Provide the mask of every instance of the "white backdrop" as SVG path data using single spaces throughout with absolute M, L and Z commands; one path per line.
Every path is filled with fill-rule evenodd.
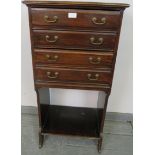
M 132 75 L 132 69 L 133 71 L 132 64 L 133 45 L 132 41 L 133 31 L 132 25 L 133 25 L 132 17 L 133 19 L 132 0 L 111 0 L 109 1 L 107 0 L 103 2 L 116 2 L 121 3 L 121 2 L 130 4 L 131 6 L 125 10 L 123 20 L 120 39 L 116 64 L 112 89 L 111 94 L 109 98 L 108 110 L 107 111 L 111 112 L 132 113 L 132 82 L 133 84 Z M 22 105 L 27 106 L 36 106 L 36 95 L 34 90 L 33 81 L 32 65 L 31 58 L 30 39 L 29 35 L 28 14 L 27 8 L 23 3 L 22 5 L 21 13 L 22 17 L 22 22 L 21 24 L 22 32 L 21 42 L 22 46 L 21 50 L 22 54 L 22 95 L 21 93 L 22 99 Z M 59 104 L 63 104 L 76 105 L 80 103 L 81 106 L 87 106 L 87 102 L 92 107 L 96 106 L 97 96 L 98 92 L 94 91 L 69 90 L 52 90 L 51 95 L 52 103 Z

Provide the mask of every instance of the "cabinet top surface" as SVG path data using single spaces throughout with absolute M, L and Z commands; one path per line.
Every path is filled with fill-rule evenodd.
M 27 5 L 44 5 L 51 6 L 49 5 L 54 6 L 70 6 L 71 8 L 71 6 L 75 7 L 73 6 L 86 7 L 102 7 L 100 8 L 104 7 L 102 8 L 106 7 L 119 8 L 124 8 L 129 7 L 129 4 L 121 3 L 107 3 L 99 1 L 79 1 L 73 0 L 75 1 L 67 0 L 69 1 L 60 0 L 54 1 L 56 0 L 24 0 L 23 3 Z

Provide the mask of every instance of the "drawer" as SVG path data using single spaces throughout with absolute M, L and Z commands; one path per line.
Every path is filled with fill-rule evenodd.
M 34 62 L 39 65 L 50 65 L 48 64 L 57 65 L 70 66 L 87 67 L 100 67 L 98 68 L 105 67 L 112 67 L 114 53 L 110 52 L 90 52 L 71 50 L 51 50 L 45 49 L 43 50 L 35 49 L 33 53 L 34 58 Z
M 103 33 L 87 32 L 83 32 L 65 31 L 59 31 L 41 30 L 37 30 L 33 31 L 33 44 L 35 48 L 50 48 L 69 49 L 80 49 L 99 50 L 103 50 L 114 51 L 116 44 L 116 33 Z
M 38 27 L 46 28 L 65 29 L 75 29 L 94 30 L 101 30 L 103 31 L 104 29 L 109 30 L 117 30 L 120 26 L 121 20 L 120 11 L 108 11 L 92 10 L 64 9 L 60 9 L 40 8 L 33 8 L 31 9 L 32 23 L 32 27 L 35 28 L 40 28 Z
M 59 68 L 53 68 L 41 67 L 37 67 L 35 70 L 35 74 L 37 82 L 38 81 L 43 81 L 47 82 L 58 81 L 63 82 L 61 81 L 68 82 L 73 82 L 90 83 L 100 83 L 105 84 L 103 83 L 110 84 L 111 84 L 112 80 L 112 75 L 111 70 L 106 69 L 106 70 L 101 71 L 91 70 L 77 69 Z

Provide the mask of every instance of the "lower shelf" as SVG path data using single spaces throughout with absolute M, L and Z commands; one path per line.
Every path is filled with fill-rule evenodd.
M 42 129 L 42 133 L 60 134 L 69 135 L 73 135 L 89 137 L 99 137 L 99 114 L 100 116 L 102 112 L 103 111 L 95 108 L 87 108 L 75 107 L 61 106 L 49 105 L 45 107 L 45 105 L 43 105 L 42 104 L 41 109 L 45 109 L 42 112 L 47 114 L 45 116 L 43 113 L 42 117 L 47 117 L 42 120 L 44 120 Z

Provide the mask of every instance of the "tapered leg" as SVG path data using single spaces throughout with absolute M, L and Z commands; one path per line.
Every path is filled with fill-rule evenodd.
M 39 148 L 42 148 L 44 139 L 44 135 L 41 134 L 41 132 L 39 132 Z
M 100 122 L 99 120 L 100 126 L 100 138 L 98 140 L 98 147 L 97 145 L 98 149 L 98 152 L 101 153 L 103 140 L 103 131 L 105 118 L 107 106 L 108 100 L 110 93 L 106 93 L 105 99 L 103 109 L 104 110 L 99 111 L 99 115 L 98 115 Z M 100 95 L 100 99 L 97 100 L 101 102 L 97 102 L 100 103 L 102 103 L 103 105 L 103 100 L 99 100 L 102 99 L 102 95 L 101 97 L 102 93 L 101 91 Z M 102 106 L 98 104 L 99 109 L 100 107 Z
M 97 147 L 99 153 L 101 153 L 102 145 L 102 143 L 103 139 L 101 138 L 99 139 L 98 140 L 98 147 L 97 145 L 98 149 Z

